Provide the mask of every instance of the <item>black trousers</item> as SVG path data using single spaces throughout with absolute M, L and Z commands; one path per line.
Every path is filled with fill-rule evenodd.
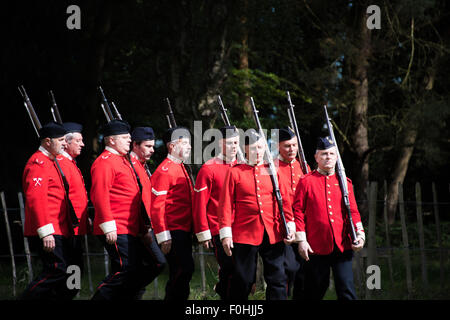
M 165 288 L 165 300 L 173 300 L 184 301 L 188 299 L 190 292 L 190 282 L 194 269 L 194 261 L 192 255 L 192 233 L 179 230 L 170 231 L 172 240 L 171 249 L 169 253 L 166 256 L 169 266 L 169 278 Z
M 341 253 L 335 245 L 333 252 L 328 255 L 310 255 L 310 260 L 305 262 L 305 298 L 309 300 L 322 300 L 328 288 L 330 279 L 330 268 L 332 271 L 338 300 L 353 300 L 357 299 L 354 284 L 352 266 L 353 250 L 348 250 Z
M 75 288 L 69 289 L 67 283 L 68 277 L 72 275 L 67 273 L 67 268 L 71 265 L 76 265 L 83 271 L 83 262 L 81 240 L 81 236 L 76 236 L 68 238 L 58 235 L 54 235 L 55 243 L 55 249 L 51 252 L 47 252 L 43 250 L 43 241 L 37 236 L 33 237 L 29 237 L 30 246 L 33 251 L 37 251 L 43 266 L 42 272 L 32 281 L 28 285 L 25 290 L 19 298 L 21 300 L 69 300 L 73 299 L 79 290 Z
M 296 256 L 294 250 L 295 248 L 291 245 L 286 245 L 285 252 L 285 260 L 284 264 L 287 277 L 288 291 L 288 296 L 290 296 L 293 288 L 296 277 L 297 272 L 299 271 L 300 265 L 296 258 Z
M 295 300 L 304 300 L 305 298 L 305 290 L 304 292 L 305 280 L 304 267 L 305 261 L 300 255 L 298 251 L 298 243 L 294 243 L 290 246 L 292 246 L 293 252 L 295 256 L 295 258 L 299 266 L 298 270 L 295 274 L 292 291 L 292 299 Z
M 253 284 L 255 280 L 258 252 L 263 260 L 264 272 L 264 278 L 267 284 L 266 293 L 266 300 L 287 300 L 287 277 L 284 266 L 285 258 L 285 245 L 282 241 L 274 244 L 270 244 L 267 233 L 265 233 L 261 244 L 256 246 L 238 243 L 234 243 L 234 247 L 232 251 L 232 255 L 234 270 L 231 281 L 229 300 L 247 300 Z
M 108 253 L 111 264 L 111 273 L 101 282 L 91 300 L 138 300 L 142 295 L 142 289 L 154 280 L 163 270 L 166 264 L 166 260 L 159 247 L 153 234 L 152 235 L 153 240 L 150 246 L 145 245 L 140 238 L 126 234 L 118 234 L 116 244 L 108 244 L 104 235 L 98 237 L 105 247 Z
M 219 271 L 218 275 L 219 279 L 215 287 L 215 291 L 218 293 L 222 300 L 226 300 L 230 295 L 230 286 L 233 270 L 233 261 L 232 257 L 227 256 L 223 248 L 222 244 L 220 240 L 220 234 L 212 237 L 214 248 L 214 253 L 217 261 L 219 265 Z

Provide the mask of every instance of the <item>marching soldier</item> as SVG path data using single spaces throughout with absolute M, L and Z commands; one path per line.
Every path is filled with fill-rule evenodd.
M 284 266 L 285 244 L 283 240 L 284 229 L 273 192 L 273 187 L 268 169 L 263 160 L 265 150 L 263 139 L 253 129 L 246 138 L 245 147 L 248 164 L 239 164 L 228 171 L 220 199 L 218 212 L 220 237 L 226 254 L 233 257 L 234 269 L 231 279 L 229 294 L 229 299 L 247 300 L 255 278 L 257 255 L 258 251 L 264 263 L 264 276 L 267 284 L 266 295 L 266 300 L 287 300 L 287 278 Z M 286 220 L 289 226 L 288 238 L 292 238 L 295 228 L 290 202 L 284 185 L 279 185 L 282 193 Z
M 150 212 L 151 197 L 150 192 L 151 188 L 150 181 L 138 161 L 128 158 L 131 140 L 129 132 L 130 128 L 127 122 L 120 120 L 111 120 L 104 128 L 105 149 L 94 162 L 91 168 L 92 183 L 91 192 L 91 199 L 95 209 L 94 228 L 94 234 L 98 236 L 108 252 L 111 263 L 111 273 L 100 283 L 92 299 L 96 300 L 137 299 L 142 288 L 151 282 L 156 275 L 160 273 L 164 265 L 152 264 L 153 258 L 143 245 L 152 241 L 148 228 L 144 222 L 149 219 L 147 212 Z
M 232 259 L 225 254 L 223 247 L 220 241 L 219 230 L 219 225 L 217 213 L 221 191 L 222 191 L 226 174 L 230 168 L 234 167 L 237 163 L 236 157 L 239 146 L 239 133 L 234 126 L 225 126 L 220 129 L 222 137 L 219 141 L 219 145 L 221 153 L 208 161 L 202 166 L 197 176 L 194 197 L 194 230 L 200 244 L 207 248 L 212 245 L 219 267 L 219 280 L 214 289 L 222 299 L 226 299 L 227 294 L 232 271 Z
M 274 162 L 280 178 L 279 181 L 280 184 L 285 184 L 288 192 L 291 203 L 293 203 L 295 192 L 300 179 L 304 174 L 301 167 L 300 163 L 297 159 L 298 145 L 298 141 L 294 131 L 288 127 L 278 129 L 278 143 L 279 157 Z M 299 299 L 303 294 L 304 276 L 301 267 L 301 261 L 302 259 L 298 253 L 297 244 L 293 243 L 292 245 L 287 245 L 286 250 L 286 254 L 285 267 L 288 278 L 289 294 L 293 285 L 293 299 Z
M 68 122 L 63 124 L 63 125 L 67 132 L 65 139 L 66 143 L 64 148 L 60 155 L 57 156 L 57 160 L 61 168 L 64 173 L 69 185 L 69 199 L 70 199 L 77 217 L 80 222 L 79 226 L 73 229 L 74 235 L 71 239 L 72 243 L 73 253 L 72 264 L 79 266 L 79 267 L 82 272 L 84 264 L 83 261 L 82 240 L 80 236 L 87 234 L 89 229 L 87 212 L 88 208 L 88 199 L 82 174 L 76 163 L 75 159 L 79 156 L 84 145 L 82 134 L 82 125 L 72 122 Z
M 132 149 L 130 153 L 131 158 L 136 160 L 137 165 L 140 165 L 146 173 L 149 180 L 151 179 L 151 173 L 147 164 L 154 152 L 155 139 L 154 130 L 150 127 L 136 127 L 131 134 L 131 141 Z M 152 241 L 145 241 L 146 249 L 150 251 L 152 258 L 151 264 L 158 266 L 161 266 L 154 273 L 154 278 L 160 274 L 167 262 L 164 255 L 159 247 L 152 229 L 148 231 L 152 237 L 147 239 Z M 139 292 L 138 296 L 142 297 L 145 291 L 145 287 Z M 150 185 L 151 187 L 151 181 L 149 181 Z M 151 190 L 147 191 L 151 193 Z
M 332 269 L 335 286 L 338 299 L 356 299 L 356 295 L 353 280 L 352 265 L 353 251 L 358 251 L 363 247 L 365 239 L 364 231 L 354 195 L 351 180 L 347 178 L 351 212 L 356 232 L 356 244 L 352 244 L 349 232 L 348 219 L 335 169 L 337 158 L 336 148 L 332 141 L 328 138 L 319 138 L 315 158 L 319 168 L 301 178 L 294 199 L 294 211 L 297 229 L 296 238 L 299 242 L 298 247 L 299 254 L 306 260 L 304 264 L 305 276 L 305 298 L 310 299 L 322 299 L 325 294 L 329 284 L 330 268 Z
M 68 210 L 68 200 L 66 196 L 61 174 L 56 158 L 66 145 L 65 136 L 66 130 L 62 125 L 55 122 L 49 122 L 39 130 L 40 142 L 40 148 L 28 159 L 23 175 L 23 188 L 26 199 L 24 235 L 29 238 L 32 247 L 37 246 L 39 256 L 43 264 L 43 271 L 29 284 L 20 298 L 27 300 L 35 299 L 62 300 L 72 299 L 78 291 L 77 289 L 69 289 L 66 284 L 68 276 L 66 272 L 68 266 L 72 264 L 75 250 L 72 241 L 73 230 Z
M 137 159 L 144 168 L 150 179 L 151 173 L 148 167 L 147 163 L 150 159 L 154 152 L 155 139 L 154 130 L 150 127 L 136 127 L 131 134 L 132 144 L 132 150 L 130 153 L 131 156 Z
M 190 292 L 189 284 L 194 270 L 194 263 L 192 255 L 192 214 L 193 184 L 183 162 L 189 158 L 191 149 L 189 131 L 181 127 L 175 127 L 168 130 L 164 135 L 163 140 L 168 150 L 167 158 L 159 165 L 152 176 L 152 206 L 151 215 L 156 239 L 167 259 L 169 266 L 169 277 L 166 287 L 165 300 L 187 300 Z

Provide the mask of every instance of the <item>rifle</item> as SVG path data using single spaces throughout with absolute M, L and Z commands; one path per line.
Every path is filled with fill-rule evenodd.
M 66 178 L 62 170 L 56 157 L 55 156 L 54 160 L 62 179 L 65 192 L 65 196 L 67 201 L 67 208 L 71 224 L 73 229 L 79 226 L 79 220 L 76 214 L 72 203 L 69 197 L 69 191 L 70 187 Z M 37 134 L 38 138 L 40 138 L 39 131 L 42 127 L 42 126 L 37 116 L 23 85 L 19 86 L 19 90 L 24 100 L 24 104 L 27 111 Z
M 219 94 L 218 97 L 219 110 L 221 114 L 222 119 L 226 127 L 227 126 L 231 126 L 227 113 L 227 109 L 224 106 L 221 98 Z M 237 158 L 239 163 L 246 163 L 245 158 L 241 149 L 239 145 L 238 147 L 237 154 Z
M 289 104 L 287 108 L 287 110 L 291 126 L 293 128 L 298 140 L 298 157 L 299 157 L 303 172 L 305 174 L 309 173 L 308 167 L 303 149 L 297 124 L 294 111 L 294 106 L 291 100 L 290 94 L 288 90 L 287 92 L 287 96 Z
M 168 114 L 166 114 L 166 117 L 168 121 L 169 128 L 173 128 L 177 126 L 176 123 L 174 115 L 170 102 L 169 98 L 164 99 L 166 100 L 168 107 Z
M 50 90 L 49 93 L 50 100 L 52 105 L 51 107 L 51 111 L 54 121 L 59 123 L 62 124 L 63 124 L 63 122 L 57 106 L 55 98 L 53 94 L 52 90 Z
M 350 234 L 353 244 L 356 244 L 356 234 L 351 213 L 347 180 L 345 170 L 338 148 L 334 134 L 333 129 L 327 110 L 327 106 L 324 105 L 325 116 L 330 137 L 336 148 L 337 159 L 336 166 L 336 171 L 345 206 L 346 207 L 350 225 L 351 227 Z
M 166 100 L 168 107 L 168 114 L 166 114 L 166 117 L 168 121 L 169 128 L 173 128 L 177 127 L 177 126 L 172 108 L 170 102 L 169 98 L 164 99 Z M 185 167 L 190 179 L 193 186 L 195 186 L 195 180 L 193 176 L 192 169 L 192 168 L 190 165 L 184 164 Z
M 98 89 L 101 95 L 103 102 L 102 104 L 101 102 L 101 106 L 107 120 L 107 122 L 109 122 L 115 119 L 114 115 L 112 114 L 111 109 L 101 86 L 99 86 Z
M 265 150 L 265 154 L 267 158 L 269 166 L 269 172 L 271 179 L 274 193 L 276 198 L 282 221 L 282 223 L 285 229 L 286 235 L 286 239 L 289 234 L 289 230 L 286 221 L 282 202 L 282 198 L 279 186 L 277 175 L 277 171 L 272 158 L 267 142 L 267 140 L 264 133 L 259 119 L 258 112 L 255 106 L 254 102 L 253 97 L 250 97 L 251 104 L 254 116 L 255 121 L 259 135 L 263 138 Z
M 147 211 L 142 201 L 142 193 L 143 187 L 140 180 L 139 176 L 135 169 L 129 154 L 126 154 L 126 158 L 129 162 L 136 178 L 138 186 L 140 191 L 141 197 L 141 208 L 140 212 L 145 226 L 149 229 L 151 226 L 151 222 L 150 218 L 147 213 Z M 114 116 L 112 112 L 108 101 L 100 85 L 98 88 L 100 93 L 102 97 L 103 102 L 101 105 L 106 117 L 108 123 L 109 122 L 116 119 L 123 120 L 121 115 L 118 110 L 116 106 L 113 101 L 112 104 L 116 116 Z

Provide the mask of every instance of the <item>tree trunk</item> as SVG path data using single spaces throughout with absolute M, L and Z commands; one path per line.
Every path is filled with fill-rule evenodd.
M 408 164 L 411 157 L 414 149 L 414 145 L 417 138 L 418 130 L 414 127 L 407 127 L 404 131 L 402 135 L 401 146 L 399 152 L 398 158 L 396 160 L 392 176 L 392 180 L 389 185 L 387 197 L 386 201 L 387 205 L 388 215 L 388 221 L 391 225 L 395 220 L 395 214 L 398 201 L 398 184 L 403 182 L 408 168 Z
M 241 36 L 240 41 L 241 47 L 239 55 L 239 70 L 249 70 L 248 43 L 249 38 L 248 19 L 248 0 L 245 0 L 241 2 L 243 7 L 242 9 L 240 18 L 241 32 Z M 250 88 L 250 82 L 248 78 L 245 78 L 243 84 L 244 93 L 239 97 L 239 101 L 243 101 L 243 109 L 245 114 L 248 118 L 252 118 L 252 110 L 250 100 L 250 98 L 247 93 Z
M 352 81 L 355 88 L 355 99 L 352 116 L 353 122 L 352 132 L 350 137 L 354 150 L 356 163 L 354 179 L 355 193 L 358 201 L 367 200 L 367 182 L 369 178 L 369 160 L 368 123 L 367 118 L 368 108 L 368 78 L 369 58 L 371 54 L 371 34 L 366 25 L 366 18 L 365 9 L 361 7 L 362 13 L 362 18 L 359 23 L 360 28 L 359 37 L 359 49 L 355 61 L 355 79 Z M 362 201 L 358 208 L 363 216 L 367 216 L 368 208 L 367 201 Z
M 91 41 L 92 45 L 90 59 L 88 62 L 88 72 L 86 78 L 85 95 L 85 112 L 86 116 L 85 129 L 83 130 L 85 145 L 84 153 L 91 155 L 91 158 L 85 157 L 81 166 L 88 170 L 91 162 L 99 152 L 99 146 L 97 138 L 97 128 L 107 122 L 106 121 L 98 104 L 98 96 L 97 87 L 99 86 L 105 61 L 105 56 L 107 44 L 107 38 L 111 29 L 111 22 L 113 7 L 112 1 L 104 1 L 98 9 L 98 14 L 96 18 L 93 34 Z

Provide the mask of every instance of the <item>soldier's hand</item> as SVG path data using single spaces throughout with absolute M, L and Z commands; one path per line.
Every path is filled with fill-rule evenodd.
M 142 236 L 142 240 L 146 245 L 150 246 L 153 241 L 152 233 L 150 231 L 146 233 Z
M 116 243 L 117 239 L 117 233 L 116 231 L 113 231 L 109 232 L 105 234 L 106 238 L 106 242 L 111 245 Z
M 231 237 L 227 237 L 222 239 L 222 244 L 225 252 L 227 256 L 231 256 L 232 254 L 233 242 Z
M 212 244 L 211 240 L 207 240 L 202 242 L 201 243 L 201 244 L 205 249 L 212 248 Z
M 168 240 L 161 243 L 161 249 L 162 253 L 166 255 L 167 254 L 170 252 L 171 248 L 171 246 L 172 240 Z
M 356 252 L 362 249 L 364 245 L 364 241 L 361 237 L 357 237 L 356 239 L 357 243 L 355 244 L 353 244 L 353 242 L 351 246 L 353 251 Z
M 55 240 L 53 235 L 49 235 L 42 238 L 43 244 L 43 250 L 47 252 L 51 252 L 54 250 L 55 246 Z
M 295 239 L 295 233 L 290 230 L 288 235 L 287 238 L 284 239 L 284 243 L 288 245 L 292 244 L 292 243 Z
M 310 246 L 308 242 L 305 239 L 304 241 L 300 241 L 298 245 L 298 251 L 302 258 L 306 260 L 307 261 L 309 261 L 309 253 L 313 253 L 313 251 Z

